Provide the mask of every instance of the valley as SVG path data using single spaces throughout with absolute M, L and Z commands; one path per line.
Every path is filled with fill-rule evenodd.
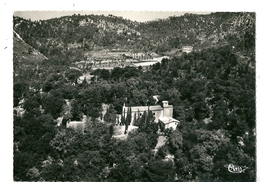
M 187 13 L 181 16 L 176 16 L 145 22 L 138 22 L 111 15 L 74 15 L 34 21 L 16 16 L 13 17 L 13 176 L 13 181 L 131 181 L 135 182 L 182 181 L 256 181 L 256 100 L 255 75 L 256 69 L 255 46 L 255 12 L 215 12 L 207 15 Z M 243 173 L 233 175 L 225 166 L 232 165 L 237 166 L 247 166 Z

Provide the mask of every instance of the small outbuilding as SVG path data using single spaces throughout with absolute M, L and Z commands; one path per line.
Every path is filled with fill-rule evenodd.
M 182 46 L 182 52 L 184 52 L 189 53 L 193 51 L 193 47 L 191 46 Z
M 174 130 L 175 130 L 180 121 L 177 120 L 171 117 L 161 117 L 158 119 L 159 127 L 162 133 L 165 129 L 172 128 Z

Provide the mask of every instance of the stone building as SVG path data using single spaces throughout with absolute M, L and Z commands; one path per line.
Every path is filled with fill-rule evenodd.
M 66 128 L 71 128 L 76 131 L 83 132 L 84 132 L 84 124 L 86 124 L 82 121 L 68 121 L 66 124 Z
M 193 47 L 191 46 L 182 46 L 182 52 L 184 52 L 189 53 L 193 51 Z
M 179 123 L 179 121 L 173 118 L 166 117 L 162 117 L 161 119 L 160 117 L 158 121 L 160 130 L 161 131 L 163 132 L 165 129 L 172 128 L 174 131 Z
M 149 106 L 137 106 L 127 107 L 124 105 L 122 109 L 122 113 L 121 117 L 125 116 L 126 118 L 127 114 L 127 110 L 131 108 L 131 121 L 130 126 L 132 126 L 135 117 L 142 117 L 142 116 L 145 110 L 147 112 L 151 110 L 155 118 L 155 122 L 158 122 L 159 124 L 160 129 L 163 130 L 166 128 L 172 128 L 175 130 L 179 122 L 179 121 L 173 118 L 172 119 L 173 113 L 173 106 L 168 104 L 168 101 L 162 101 L 163 105 L 164 106 L 159 105 Z
M 83 117 L 82 121 L 70 121 L 70 120 L 66 122 L 66 128 L 70 128 L 74 130 L 79 132 L 83 132 L 84 134 L 84 129 L 86 128 L 87 120 L 87 119 L 86 115 L 83 115 Z

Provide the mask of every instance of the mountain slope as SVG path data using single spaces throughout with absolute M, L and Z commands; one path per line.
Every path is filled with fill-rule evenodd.
M 202 45 L 206 43 L 213 45 L 223 42 L 235 45 L 243 46 L 245 45 L 239 45 L 243 40 L 247 41 L 246 48 L 254 48 L 254 42 L 252 42 L 255 37 L 255 13 L 244 13 L 214 13 L 207 15 L 202 15 L 186 14 L 182 16 L 178 17 L 170 17 L 166 19 L 159 20 L 146 23 L 140 25 L 139 29 L 147 31 L 149 38 L 153 37 L 153 41 L 158 45 L 164 46 L 164 49 L 176 48 L 182 45 Z
M 178 17 L 171 17 L 164 19 L 142 23 L 135 22 L 111 15 L 107 16 L 101 15 L 73 15 L 41 21 L 32 21 L 23 19 L 18 17 L 14 17 L 14 29 L 26 42 L 39 51 L 49 57 L 54 57 L 58 55 L 59 60 L 63 54 L 62 60 L 69 58 L 65 54 L 77 55 L 70 59 L 76 60 L 83 56 L 83 54 L 92 50 L 103 50 L 101 49 L 128 51 L 141 52 L 150 52 L 148 51 L 163 52 L 170 51 L 173 49 L 179 49 L 184 45 L 194 46 L 195 50 L 200 50 L 211 47 L 220 46 L 224 44 L 229 44 L 236 47 L 238 51 L 250 50 L 254 53 L 255 25 L 255 13 L 242 12 L 236 13 L 213 13 L 206 15 L 200 15 L 188 14 Z M 82 56 L 78 56 L 80 51 Z
M 14 75 L 14 79 L 18 79 L 22 78 L 23 75 L 30 74 L 32 70 L 35 70 L 38 64 L 44 60 L 47 60 L 48 58 L 28 44 L 14 31 L 13 32 L 13 63 Z
M 37 50 L 36 50 L 31 46 L 24 42 L 24 40 L 20 37 L 21 36 L 14 31 L 12 32 L 14 33 L 13 40 L 14 41 L 13 43 L 14 47 L 13 48 L 14 61 L 22 62 L 23 61 L 31 61 L 29 60 L 36 61 L 41 61 L 48 58 L 42 54 Z

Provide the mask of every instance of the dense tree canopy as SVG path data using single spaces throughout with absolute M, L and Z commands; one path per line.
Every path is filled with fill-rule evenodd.
M 15 109 L 13 130 L 14 136 L 14 181 L 31 181 L 117 181 L 221 181 L 256 181 L 256 166 L 255 107 L 255 74 L 254 33 L 251 26 L 252 20 L 248 21 L 249 26 L 242 29 L 237 23 L 230 23 L 240 21 L 242 25 L 247 18 L 253 17 L 251 13 L 214 13 L 208 16 L 187 14 L 183 16 L 139 24 L 121 18 L 90 15 L 86 16 L 74 15 L 70 17 L 33 22 L 15 18 L 15 22 L 20 24 L 15 28 L 32 47 L 49 56 L 49 59 L 35 62 L 20 62 L 14 56 L 14 73 L 19 75 L 14 77 L 13 97 Z M 178 49 L 183 45 L 193 44 L 207 49 L 185 53 L 165 59 L 145 70 L 135 67 L 115 67 L 111 70 L 97 69 L 90 72 L 83 69 L 75 69 L 72 63 L 86 58 L 86 51 L 95 48 L 111 48 L 120 43 L 124 47 L 137 47 L 144 52 L 150 49 L 159 52 L 169 51 L 173 48 Z M 148 106 L 161 103 L 167 99 L 173 107 L 173 117 L 180 121 L 176 130 L 166 129 L 161 133 L 158 132 L 158 125 L 151 111 L 145 111 L 142 116 L 134 116 L 134 124 L 138 129 L 127 132 L 131 118 L 131 106 Z M 195 31 L 203 32 L 207 29 L 222 35 L 217 27 L 222 23 L 222 32 L 226 32 L 225 44 L 208 46 L 209 42 L 199 44 L 204 35 Z M 122 114 L 123 103 L 129 108 L 125 113 L 126 118 L 121 120 L 126 132 L 126 139 L 122 140 L 112 136 L 115 132 L 116 114 Z M 64 126 L 67 121 L 80 121 L 86 119 L 84 130 L 73 130 Z M 243 174 L 231 174 L 225 166 L 230 164 L 248 167 Z M 114 30 L 96 28 L 111 26 L 118 23 L 128 27 L 120 35 Z M 93 76 L 91 81 L 86 79 L 81 83 L 76 81 L 83 73 Z M 53 26 L 54 22 L 62 25 L 62 31 L 57 31 L 60 27 Z M 147 32 L 142 38 L 138 39 L 137 30 L 143 34 Z M 24 108 L 24 114 L 19 114 L 19 108 Z M 161 142 L 165 144 L 160 147 L 156 145 Z M 79 46 L 73 49 L 71 44 Z M 75 27 L 80 27 L 78 33 Z M 238 32 L 231 35 L 231 31 Z M 130 40 L 137 40 L 135 44 Z M 209 40 L 214 39 L 208 35 Z M 156 101 L 153 96 L 158 96 Z

